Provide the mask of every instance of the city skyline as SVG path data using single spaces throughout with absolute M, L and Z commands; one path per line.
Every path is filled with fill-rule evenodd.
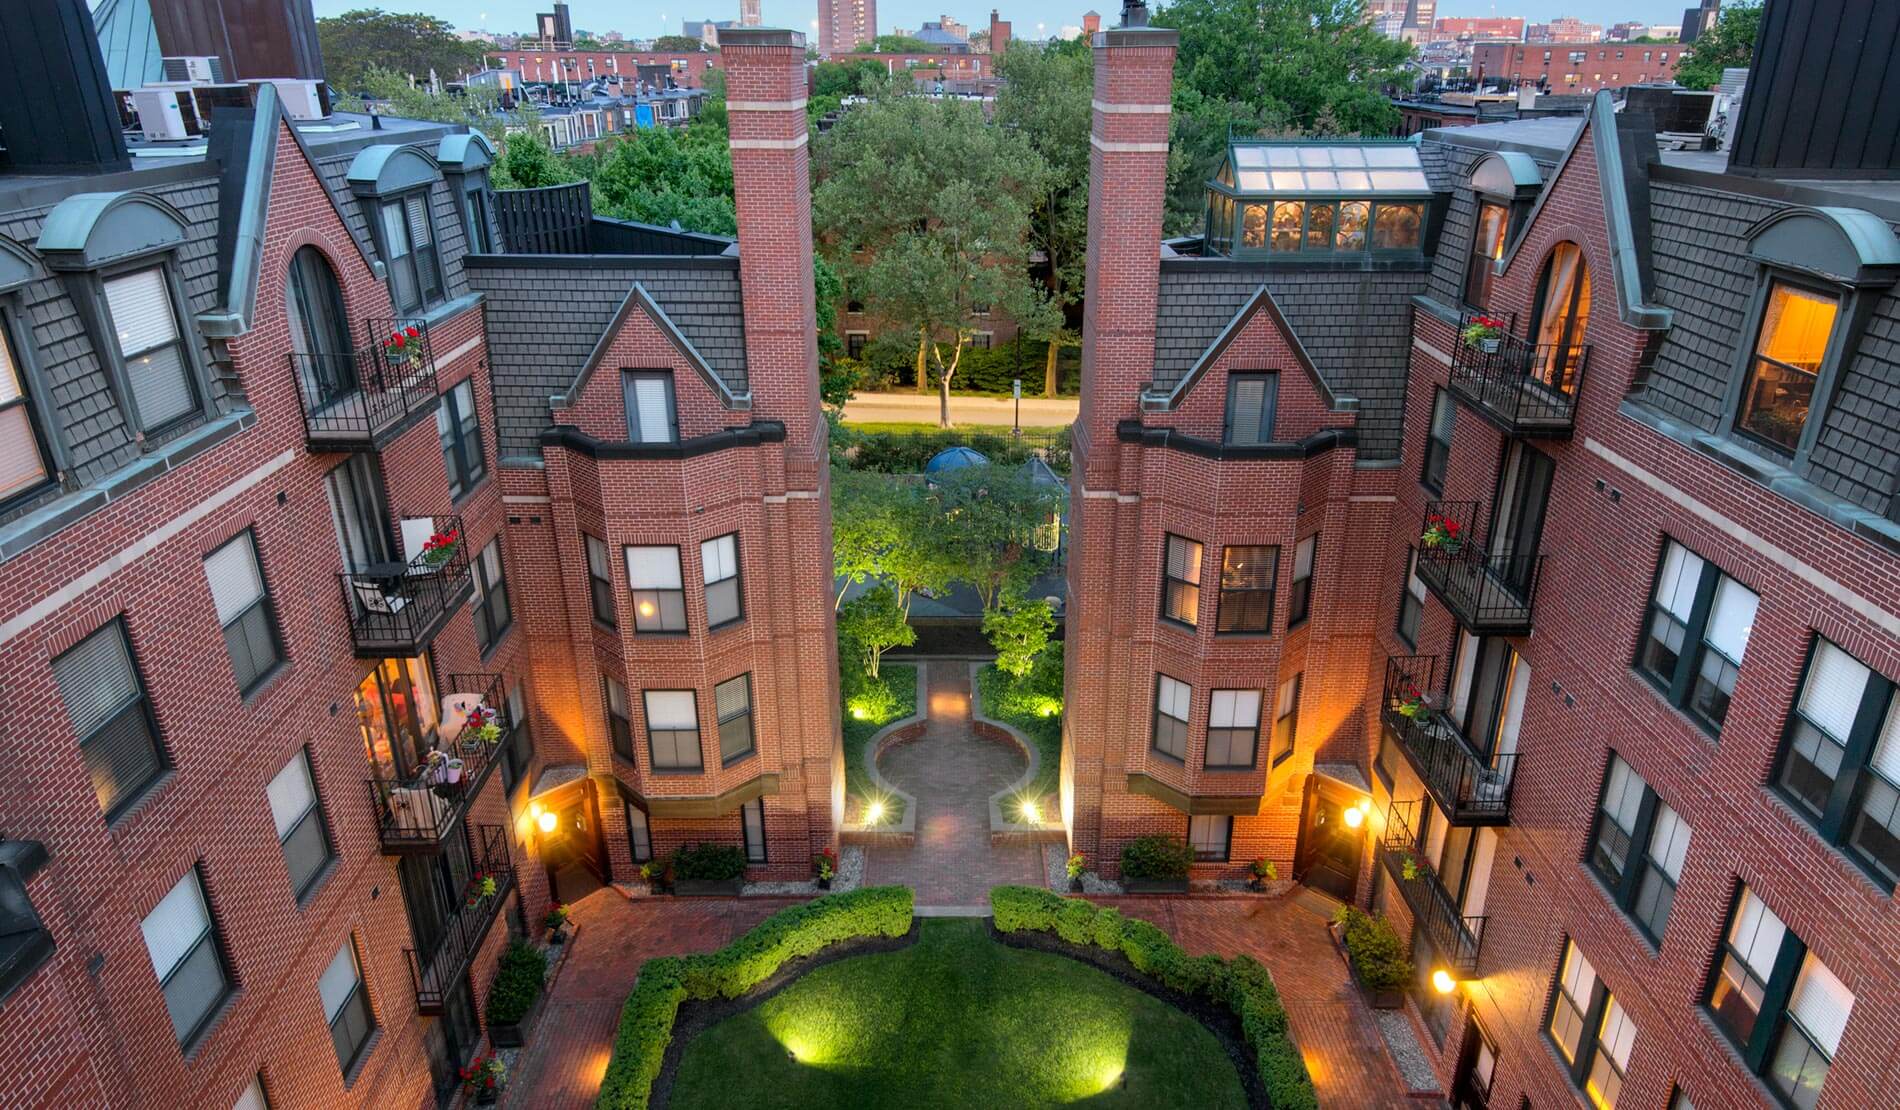
M 1093 7 L 1110 26 L 1118 19 L 1119 5 L 1106 0 L 1093 4 L 1088 0 L 995 0 L 991 4 L 959 7 L 940 0 L 886 0 L 878 6 L 879 34 L 896 27 L 914 30 L 946 13 L 976 29 L 985 28 L 991 6 L 1014 25 L 1016 37 L 1030 38 L 1056 34 L 1063 26 L 1079 26 L 1082 14 Z M 1528 25 L 1567 15 L 1608 27 L 1620 21 L 1638 21 L 1667 26 L 1679 25 L 1687 0 L 1628 0 L 1615 4 L 1569 0 L 1524 0 L 1518 3 L 1441 2 L 1438 18 L 1522 16 Z M 574 27 L 598 33 L 617 30 L 628 37 L 649 38 L 664 34 L 679 34 L 682 21 L 739 19 L 739 0 L 660 0 L 636 12 L 611 0 L 571 0 L 569 6 Z M 552 0 L 479 0 L 473 5 L 457 0 L 378 0 L 385 10 L 424 13 L 447 21 L 459 30 L 484 30 L 499 34 L 520 34 L 532 31 L 535 12 L 547 10 Z M 763 6 L 763 25 L 789 28 L 811 34 L 817 15 L 816 0 L 766 0 Z M 313 0 L 317 17 L 331 17 L 364 7 L 361 0 Z

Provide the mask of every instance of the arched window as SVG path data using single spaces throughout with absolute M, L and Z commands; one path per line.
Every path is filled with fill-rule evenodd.
M 1580 367 L 1591 299 L 1590 280 L 1586 264 L 1578 246 L 1570 241 L 1557 243 L 1545 265 L 1538 293 L 1535 339 L 1536 353 L 1531 373 L 1545 385 L 1564 392 L 1573 390 Z
M 358 386 L 343 295 L 333 270 L 321 252 L 309 245 L 296 250 L 290 263 L 286 294 L 291 339 L 308 399 L 320 406 L 354 390 Z

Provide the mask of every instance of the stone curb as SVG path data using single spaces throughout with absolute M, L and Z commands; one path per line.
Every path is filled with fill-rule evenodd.
M 1067 829 L 1057 816 L 1034 824 L 1009 820 L 1003 814 L 1003 803 L 1025 791 L 1035 781 L 1040 769 L 1040 754 L 1037 746 L 1014 726 L 988 717 L 982 712 L 979 679 L 981 670 L 989 661 L 971 661 L 970 668 L 971 700 L 970 707 L 973 726 L 985 726 L 993 732 L 1000 733 L 1019 747 L 1026 756 L 1027 767 L 1018 780 L 991 795 L 989 802 L 989 819 L 992 839 L 1003 837 L 1067 840 Z
M 926 694 L 926 661 L 920 660 L 914 664 L 916 685 L 915 712 L 912 716 L 890 723 L 873 735 L 864 745 L 862 756 L 864 768 L 875 787 L 887 795 L 901 799 L 904 804 L 902 818 L 894 824 L 874 826 L 846 823 L 841 827 L 841 837 L 851 837 L 854 842 L 911 844 L 915 838 L 916 798 L 885 779 L 877 767 L 879 755 L 889 747 L 915 738 L 915 734 L 898 735 L 916 726 L 918 733 L 928 724 L 928 704 Z

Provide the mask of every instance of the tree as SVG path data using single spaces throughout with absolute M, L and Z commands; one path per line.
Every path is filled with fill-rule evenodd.
M 891 647 L 912 645 L 916 640 L 916 632 L 907 624 L 907 616 L 890 585 L 878 584 L 841 605 L 838 616 L 838 635 L 860 653 L 866 674 L 872 679 L 878 679 L 882 654 Z
M 818 186 L 814 191 L 814 223 L 825 250 L 844 275 L 846 287 L 874 313 L 917 336 L 920 362 L 935 371 L 940 395 L 940 424 L 949 426 L 949 391 L 962 355 L 973 335 L 975 306 L 996 305 L 1033 330 L 1055 311 L 1028 273 L 1030 198 L 1040 194 L 1045 165 L 1019 134 L 987 124 L 978 105 L 908 96 L 887 96 L 852 111 L 816 144 Z
M 1036 482 L 1027 468 L 990 465 L 963 468 L 935 478 L 924 499 L 936 509 L 935 531 L 957 579 L 968 584 L 977 592 L 986 612 L 997 607 L 999 598 L 1022 593 L 1048 564 L 1057 545 L 1048 526 L 1059 510 L 1059 488 Z
M 904 491 L 885 474 L 832 468 L 832 522 L 834 553 L 834 572 L 840 585 L 835 605 L 841 606 L 846 587 L 883 574 L 890 554 L 900 541 L 899 532 L 904 522 L 898 505 Z
M 925 54 L 933 52 L 929 44 L 913 36 L 903 35 L 878 35 L 871 41 L 859 44 L 854 51 L 858 53 L 880 53 Z
M 997 652 L 996 667 L 1016 679 L 1022 679 L 1034 669 L 1037 658 L 1048 645 L 1055 626 L 1053 610 L 1045 599 L 1028 600 L 1020 594 L 1011 593 L 1003 598 L 1002 604 L 984 613 L 983 630 Z
M 654 38 L 653 47 L 654 52 L 673 53 L 696 53 L 705 51 L 705 44 L 700 38 L 682 35 L 662 35 Z
M 1284 118 L 1248 104 L 1211 98 L 1177 83 L 1173 96 L 1168 188 L 1164 218 L 1164 234 L 1173 235 L 1191 234 L 1203 221 L 1207 192 L 1206 183 L 1226 153 L 1231 135 L 1267 135 L 1294 137 L 1301 133 L 1287 126 Z
M 537 188 L 571 182 L 580 179 L 564 159 L 553 152 L 543 138 L 537 126 L 505 136 L 501 155 L 493 175 L 496 188 L 511 189 Z
M 571 165 L 592 183 L 594 211 L 609 216 L 665 226 L 676 220 L 683 229 L 717 235 L 734 235 L 737 229 L 731 160 L 724 129 L 697 124 L 686 128 L 635 128 L 622 131 L 612 141 L 601 144 L 593 154 L 570 158 Z
M 374 9 L 355 9 L 338 16 L 317 19 L 320 48 L 331 87 L 343 90 L 360 89 L 364 78 L 374 69 L 386 70 L 423 80 L 433 69 L 445 82 L 484 66 L 480 44 L 465 43 L 454 37 L 452 24 L 421 14 L 396 14 Z
M 1702 34 L 1690 47 L 1687 57 L 1680 61 L 1674 74 L 1677 83 L 1688 89 L 1710 90 L 1720 82 L 1723 68 L 1750 67 L 1763 9 L 1758 1 L 1739 0 L 1732 5 L 1722 8 L 1715 26 Z
M 382 113 L 402 118 L 461 124 L 481 131 L 500 147 L 511 128 L 539 131 L 538 115 L 524 104 L 511 112 L 502 107 L 500 89 L 487 86 L 476 86 L 453 95 L 441 95 L 430 92 L 424 83 L 415 82 L 406 74 L 372 65 L 355 85 L 359 95 L 340 94 L 336 104 L 341 110 L 367 113 L 371 102 L 376 103 Z

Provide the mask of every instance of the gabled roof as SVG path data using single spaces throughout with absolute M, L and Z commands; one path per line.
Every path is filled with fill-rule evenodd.
M 1257 313 L 1264 310 L 1275 328 L 1284 336 L 1300 369 L 1305 372 L 1329 408 L 1337 410 L 1357 407 L 1356 399 L 1339 397 L 1314 364 L 1268 287 L 1260 284 L 1188 370 L 1170 385 L 1158 382 L 1143 394 L 1143 407 L 1152 410 L 1167 411 L 1180 403 L 1207 370 L 1211 368 Z
M 600 336 L 594 348 L 566 393 L 549 399 L 553 408 L 568 408 L 577 401 L 597 368 L 605 361 L 618 334 L 636 310 L 645 314 L 715 393 L 728 410 L 744 411 L 751 407 L 751 393 L 735 393 L 718 374 L 640 282 L 636 281 Z

